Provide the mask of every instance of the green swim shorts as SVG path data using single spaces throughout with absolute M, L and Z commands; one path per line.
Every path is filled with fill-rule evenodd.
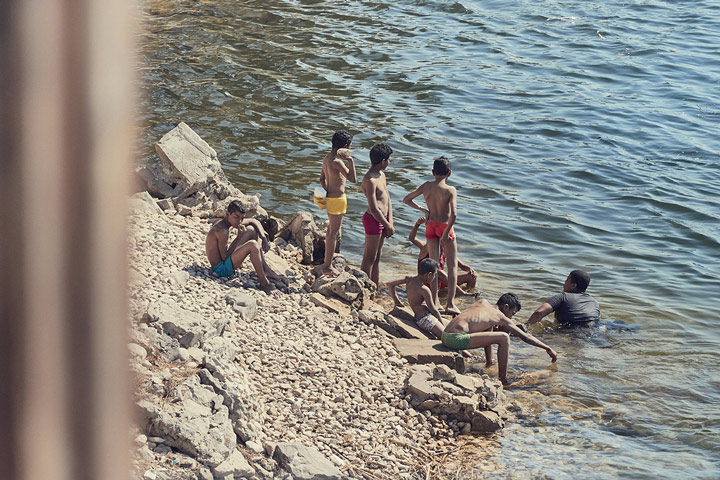
M 443 332 L 441 339 L 443 345 L 451 349 L 458 350 L 463 350 L 469 348 L 470 338 L 470 333 L 451 333 Z

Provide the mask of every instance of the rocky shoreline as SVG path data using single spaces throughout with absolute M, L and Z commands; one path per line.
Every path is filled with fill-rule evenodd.
M 133 432 L 133 479 L 235 479 L 428 478 L 439 461 L 439 453 L 455 445 L 459 436 L 475 431 L 491 431 L 500 427 L 507 416 L 501 384 L 483 375 L 462 375 L 443 365 L 412 365 L 398 352 L 393 324 L 383 306 L 371 301 L 372 289 L 362 273 L 348 266 L 339 280 L 318 279 L 308 260 L 308 243 L 317 242 L 317 227 L 299 219 L 276 238 L 266 258 L 273 269 L 286 276 L 282 294 L 272 297 L 257 289 L 257 279 L 248 260 L 232 279 L 219 278 L 209 270 L 204 254 L 205 236 L 215 215 L 227 197 L 244 198 L 262 220 L 270 219 L 256 201 L 227 185 L 218 188 L 224 177 L 213 168 L 199 176 L 206 184 L 194 186 L 186 177 L 163 184 L 173 187 L 165 192 L 141 193 L 131 197 L 128 244 L 130 268 L 129 294 L 130 366 L 135 382 L 134 400 L 137 416 Z M 185 131 L 193 140 L 185 143 L 200 152 L 200 162 L 215 163 L 214 151 Z M 179 175 L 166 165 L 175 155 L 160 154 L 165 175 Z M 158 184 L 159 173 L 143 174 Z M 188 163 L 184 152 L 178 156 Z

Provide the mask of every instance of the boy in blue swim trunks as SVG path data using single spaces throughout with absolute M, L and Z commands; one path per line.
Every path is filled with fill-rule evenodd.
M 554 350 L 531 335 L 524 332 L 511 320 L 512 316 L 520 310 L 521 306 L 517 296 L 511 293 L 506 293 L 500 297 L 496 304 L 492 306 L 486 299 L 480 299 L 458 315 L 446 326 L 442 335 L 442 344 L 451 349 L 462 350 L 484 347 L 487 367 L 492 365 L 492 345 L 497 344 L 498 368 L 499 378 L 503 385 L 507 385 L 507 371 L 510 341 L 509 333 L 515 335 L 528 344 L 544 349 L 550 357 L 553 364 L 557 359 L 557 355 Z
M 206 255 L 214 272 L 223 277 L 232 276 L 236 268 L 240 267 L 245 258 L 249 255 L 254 268 L 260 282 L 260 289 L 269 294 L 273 294 L 277 292 L 274 286 L 269 282 L 268 277 L 279 278 L 279 276 L 270 270 L 264 262 L 260 240 L 264 247 L 269 248 L 267 236 L 258 221 L 254 219 L 244 219 L 245 211 L 239 201 L 235 200 L 228 205 L 224 218 L 213 225 L 206 237 Z M 228 245 L 230 226 L 239 230 L 235 239 Z
M 408 302 L 415 316 L 415 321 L 420 328 L 433 334 L 438 338 L 442 337 L 444 326 L 448 323 L 441 316 L 433 299 L 430 289 L 427 285 L 438 275 L 439 265 L 434 259 L 426 258 L 419 262 L 417 268 L 418 274 L 413 277 L 409 276 L 387 282 L 386 285 L 396 306 L 403 307 L 403 303 L 398 297 L 395 290 L 397 286 L 405 284 Z

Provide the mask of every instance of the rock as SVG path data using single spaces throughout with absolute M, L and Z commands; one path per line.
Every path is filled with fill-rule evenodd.
M 287 241 L 293 241 L 300 249 L 302 253 L 302 263 L 307 264 L 311 264 L 316 259 L 320 259 L 324 256 L 325 233 L 321 231 L 315 223 L 312 214 L 306 211 L 302 211 L 295 214 L 285 226 L 278 232 L 278 236 Z
M 130 197 L 129 204 L 130 214 L 133 215 L 143 214 L 157 216 L 163 215 L 162 211 L 155 202 L 148 192 L 140 192 L 142 193 L 137 193 Z
M 269 268 L 274 272 L 280 275 L 284 276 L 288 276 L 293 275 L 292 269 L 286 260 L 276 253 L 271 250 L 265 253 L 265 260 Z
M 162 199 L 172 198 L 173 205 L 181 215 L 194 216 L 205 218 L 222 215 L 230 199 L 237 199 L 244 205 L 248 216 L 267 217 L 267 212 L 260 207 L 257 196 L 246 196 L 230 183 L 223 172 L 215 151 L 195 132 L 183 122 L 163 136 L 156 146 L 156 150 L 161 160 L 157 165 L 138 169 L 136 173 L 145 180 L 149 192 Z
M 183 270 L 179 270 L 172 273 L 168 276 L 168 280 L 171 285 L 178 288 L 183 286 L 189 279 L 189 273 Z
M 314 293 L 309 296 L 309 300 L 314 304 L 318 306 L 323 307 L 334 313 L 337 313 L 345 316 L 350 315 L 351 310 L 349 306 L 340 301 L 336 299 L 326 297 L 318 293 Z
M 472 419 L 472 431 L 487 433 L 496 431 L 503 427 L 504 423 L 498 414 L 492 411 L 480 411 L 475 413 Z
M 409 307 L 399 307 L 395 306 L 386 319 L 390 325 L 405 338 L 409 338 L 421 340 L 434 339 L 434 335 L 419 328 L 415 321 L 414 316 Z
M 141 435 L 136 436 L 134 440 L 134 443 L 138 446 L 142 446 L 146 444 L 148 440 L 147 436 L 143 434 L 139 434 Z
M 460 371 L 464 371 L 464 360 L 460 354 L 456 351 L 448 349 L 438 340 L 430 340 L 428 339 L 422 340 L 398 338 L 393 341 L 401 357 L 405 358 L 410 364 L 443 364 Z
M 201 385 L 196 374 L 189 377 L 169 395 L 173 401 L 157 405 L 148 400 L 141 400 L 137 404 L 150 429 L 150 435 L 163 437 L 167 444 L 211 467 L 215 467 L 223 462 L 235 448 L 236 439 L 226 406 L 213 410 L 216 394 L 206 386 Z
M 199 314 L 182 309 L 171 297 L 165 296 L 150 304 L 143 320 L 149 323 L 158 322 L 162 325 L 163 332 L 171 338 L 176 339 L 180 345 L 187 348 L 200 345 L 207 339 L 221 334 L 229 320 L 222 316 L 217 316 L 211 319 L 205 319 Z
M 230 478 L 248 478 L 255 474 L 255 470 L 251 467 L 243 455 L 236 449 L 222 463 L 213 469 L 213 472 L 216 477 L 225 477 L 230 476 Z
M 278 444 L 273 457 L 281 467 L 285 469 L 297 480 L 340 480 L 344 478 L 342 472 L 330 461 L 326 458 L 316 449 L 312 447 L 307 447 L 298 442 L 287 442 Z
M 233 310 L 239 314 L 244 321 L 249 322 L 253 321 L 257 313 L 257 302 L 253 296 L 239 291 L 233 291 L 225 296 L 225 300 L 227 304 L 232 305 Z
M 246 447 L 255 453 L 259 454 L 264 452 L 264 448 L 263 447 L 260 443 L 253 441 L 250 441 L 246 442 Z
M 142 360 L 146 358 L 147 354 L 146 349 L 139 345 L 134 343 L 129 343 L 128 348 L 132 357 L 136 359 Z

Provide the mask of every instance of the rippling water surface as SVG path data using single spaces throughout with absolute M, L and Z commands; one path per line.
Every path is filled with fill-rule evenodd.
M 720 324 L 716 301 L 720 295 L 720 182 L 717 175 L 720 156 L 720 4 L 714 1 L 675 2 L 658 0 L 589 2 L 567 1 L 294 1 L 148 0 L 142 11 L 140 86 L 144 96 L 140 158 L 152 162 L 154 142 L 181 120 L 186 122 L 216 149 L 229 178 L 244 192 L 261 194 L 264 208 L 281 217 L 305 208 L 323 219 L 310 200 L 332 132 L 342 127 L 356 134 L 353 145 L 359 176 L 369 167 L 368 148 L 383 140 L 395 149 L 387 174 L 398 233 L 387 242 L 384 277 L 414 269 L 415 250 L 405 238 L 418 215 L 400 203 L 405 194 L 430 177 L 432 159 L 444 154 L 454 161 L 450 182 L 459 189 L 457 230 L 461 258 L 481 272 L 480 291 L 493 302 L 503 291 L 516 291 L 525 306 L 516 318 L 523 320 L 547 297 L 559 291 L 569 270 L 585 268 L 594 276 L 589 291 L 599 300 L 603 314 L 601 327 L 567 332 L 546 323 L 533 331 L 562 354 L 557 364 L 549 366 L 544 352 L 514 341 L 510 371 L 522 379 L 508 395 L 523 407 L 524 417 L 485 444 L 475 463 L 491 462 L 513 478 L 717 478 L 720 474 Z M 342 251 L 356 263 L 362 255 L 364 198 L 357 185 L 350 188 Z

